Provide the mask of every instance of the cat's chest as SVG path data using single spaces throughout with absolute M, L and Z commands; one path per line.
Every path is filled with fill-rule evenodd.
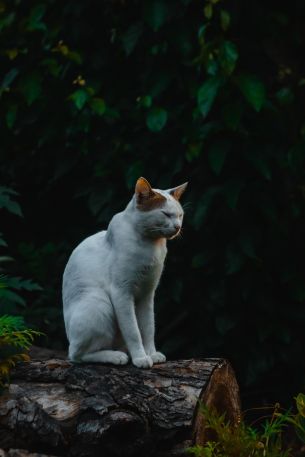
M 162 270 L 166 254 L 163 250 L 157 250 L 154 252 L 142 252 L 137 258 L 135 263 L 135 267 L 138 273 L 140 273 L 145 276 L 153 275 L 161 269 Z
M 131 272 L 133 269 L 133 282 L 137 289 L 140 289 L 157 285 L 161 275 L 166 255 L 166 249 L 156 249 L 152 252 L 143 250 L 137 257 L 134 264 L 131 268 Z

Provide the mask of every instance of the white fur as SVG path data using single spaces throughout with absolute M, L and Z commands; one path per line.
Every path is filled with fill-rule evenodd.
M 151 367 L 153 363 L 160 363 L 166 360 L 165 356 L 156 350 L 154 340 L 155 327 L 154 320 L 154 296 L 162 271 L 167 251 L 166 240 L 177 235 L 182 225 L 183 211 L 178 201 L 173 198 L 169 191 L 154 190 L 165 196 L 166 200 L 163 206 L 149 211 L 143 211 L 138 208 L 135 194 L 124 211 L 115 215 L 106 230 L 84 239 L 73 252 L 66 266 L 63 278 L 63 300 L 66 331 L 69 342 L 69 357 L 74 362 L 102 362 L 125 365 L 128 361 L 125 346 L 135 366 L 146 368 Z

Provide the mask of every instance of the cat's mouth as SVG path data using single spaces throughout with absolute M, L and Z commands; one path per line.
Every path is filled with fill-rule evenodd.
M 151 235 L 156 238 L 162 237 L 163 238 L 167 238 L 165 239 L 171 240 L 178 236 L 180 234 L 181 230 L 181 228 L 178 229 L 174 231 L 174 230 L 167 228 L 169 229 L 164 229 L 163 227 L 157 228 L 156 227 L 154 228 L 149 230 L 150 235 Z
M 180 234 L 181 230 L 181 228 L 179 228 L 174 234 L 168 237 L 166 237 L 170 240 L 174 239 L 175 238 Z

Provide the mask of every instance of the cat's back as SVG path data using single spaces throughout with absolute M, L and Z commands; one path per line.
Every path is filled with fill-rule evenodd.
M 100 252 L 104 250 L 106 246 L 106 231 L 101 231 L 84 239 L 73 251 L 69 259 L 68 265 L 70 261 L 75 261 L 79 260 L 83 261 L 89 258 L 92 262 L 92 256 L 94 257 Z
M 67 288 L 68 286 L 75 285 L 76 282 L 81 283 L 90 279 L 90 277 L 93 281 L 96 275 L 100 274 L 104 264 L 107 260 L 107 252 L 106 231 L 101 231 L 83 240 L 73 251 L 68 261 L 64 272 L 63 281 L 63 289 Z

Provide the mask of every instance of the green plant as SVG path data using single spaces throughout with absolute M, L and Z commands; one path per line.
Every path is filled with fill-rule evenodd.
M 305 395 L 301 393 L 299 393 L 296 398 L 296 402 L 297 412 L 296 414 L 289 417 L 289 421 L 294 427 L 297 435 L 300 440 L 305 444 Z
M 10 371 L 15 365 L 17 361 L 28 361 L 29 357 L 26 352 L 30 347 L 35 336 L 41 335 L 41 333 L 32 329 L 27 328 L 22 317 L 17 316 L 2 315 L 4 316 L 0 316 L 0 389 L 2 389 L 8 384 Z
M 198 445 L 189 448 L 189 452 L 197 457 L 288 457 L 293 455 L 291 448 L 285 442 L 285 433 L 288 427 L 292 425 L 298 437 L 304 442 L 305 440 L 305 413 L 304 409 L 305 401 L 305 395 L 299 394 L 296 398 L 297 413 L 295 415 L 289 410 L 285 412 L 280 412 L 280 407 L 277 403 L 272 410 L 271 418 L 265 419 L 261 418 L 259 427 L 250 426 L 242 419 L 238 424 L 232 425 L 226 418 L 225 414 L 219 415 L 215 410 L 204 405 L 201 405 L 201 414 L 203 414 L 208 432 L 212 433 L 213 439 L 209 439 L 204 446 Z
M 249 426 L 242 421 L 234 427 L 226 419 L 225 414 L 219 415 L 213 410 L 202 405 L 201 410 L 207 424 L 207 428 L 213 431 L 215 435 L 215 439 L 209 441 L 203 446 L 195 446 L 189 450 L 197 457 L 276 457 L 286 457 L 290 454 L 288 450 L 282 450 L 282 431 L 286 424 L 287 420 L 284 416 L 278 417 L 273 415 L 271 420 L 265 422 L 261 431 Z
M 14 277 L 2 274 L 0 277 L 0 299 L 1 309 L 7 309 L 11 312 L 16 312 L 16 310 L 26 306 L 26 302 L 24 298 L 20 295 L 19 291 L 23 290 L 26 291 L 40 291 L 41 287 L 37 284 L 31 280 L 23 279 L 19 277 Z
M 26 327 L 23 317 L 4 314 L 0 316 L 0 391 L 6 386 L 9 380 L 9 375 L 11 368 L 15 365 L 17 361 L 26 361 L 30 359 L 26 352 L 29 348 L 35 336 L 41 335 L 41 332 Z M 8 275 L 3 265 L 14 260 L 11 256 L 1 255 L 0 260 L 0 291 L 0 305 L 1 313 L 5 310 L 14 313 L 26 307 L 26 300 L 20 295 L 19 291 L 34 291 L 41 290 L 40 286 L 31 280 L 27 280 L 17 277 Z M 0 187 L 0 209 L 5 209 L 10 213 L 15 215 L 22 216 L 20 205 L 13 199 L 18 195 L 15 191 L 6 187 Z M 8 246 L 0 233 L 0 247 L 5 248 Z
M 284 412 L 280 412 L 280 405 L 276 404 L 272 410 L 271 417 L 265 418 L 260 418 L 254 422 L 260 422 L 259 428 L 252 425 L 247 425 L 243 418 L 238 424 L 232 425 L 226 418 L 225 414 L 220 415 L 213 408 L 209 408 L 203 404 L 199 407 L 204 418 L 208 434 L 212 434 L 213 439 L 209 439 L 203 446 L 199 445 L 194 446 L 188 449 L 189 452 L 197 457 L 286 457 L 293 456 L 294 452 L 291 447 L 287 445 L 288 439 L 284 437 L 287 432 L 288 428 L 292 426 L 295 433 L 299 440 L 305 443 L 305 395 L 300 393 L 296 398 L 296 403 L 297 413 L 292 413 L 290 409 Z
M 1 313 L 6 312 L 15 313 L 19 310 L 26 307 L 26 300 L 20 295 L 19 290 L 30 292 L 35 291 L 41 291 L 41 287 L 33 281 L 16 276 L 11 276 L 7 274 L 4 265 L 14 260 L 11 256 L 1 255 L 0 258 L 0 297 Z M 22 217 L 22 212 L 19 204 L 15 200 L 18 193 L 11 189 L 6 187 L 0 187 L 0 210 L 5 209 L 10 213 Z M 0 235 L 0 248 L 6 248 L 7 245 L 1 232 Z

